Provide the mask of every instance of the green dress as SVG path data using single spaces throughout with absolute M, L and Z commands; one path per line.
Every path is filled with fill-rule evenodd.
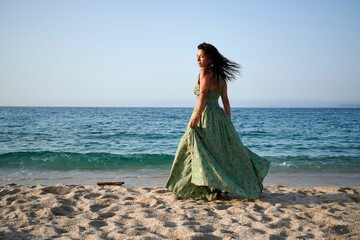
M 230 119 L 223 109 L 219 106 L 218 101 L 221 92 L 222 84 L 220 84 L 219 90 L 209 90 L 203 111 L 197 127 L 191 128 L 188 126 L 178 146 L 168 181 L 166 187 L 173 192 L 180 198 L 186 199 L 189 198 L 195 199 L 214 200 L 220 191 L 227 192 L 238 195 L 244 198 L 255 199 L 259 197 L 263 188 L 262 182 L 269 168 L 270 162 L 260 157 L 244 146 Z M 199 96 L 200 88 L 198 82 L 194 90 L 195 95 Z M 191 117 L 195 114 L 196 110 L 195 108 Z

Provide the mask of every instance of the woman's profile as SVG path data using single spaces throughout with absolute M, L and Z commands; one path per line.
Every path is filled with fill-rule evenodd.
M 233 80 L 240 69 L 240 65 L 225 58 L 212 44 L 203 43 L 198 46 L 197 61 L 200 68 L 199 78 L 193 92 L 197 97 L 197 103 L 185 132 L 178 146 L 175 157 L 166 187 L 173 192 L 180 198 L 204 199 L 209 201 L 220 198 L 223 191 L 238 195 L 244 198 L 255 199 L 259 197 L 263 188 L 262 182 L 267 173 L 270 163 L 245 147 L 231 121 L 231 113 L 227 90 L 227 82 Z M 218 98 L 221 97 L 224 108 L 219 107 Z

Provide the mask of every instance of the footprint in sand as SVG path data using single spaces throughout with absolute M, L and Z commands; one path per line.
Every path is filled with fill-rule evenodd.
M 74 215 L 75 211 L 73 207 L 63 204 L 57 204 L 50 209 L 53 214 L 57 216 L 63 216 L 72 217 Z
M 85 194 L 83 197 L 87 199 L 93 199 L 98 197 L 102 195 L 98 193 L 87 193 L 89 194 Z
M 108 225 L 105 221 L 99 220 L 94 220 L 92 221 L 91 222 L 90 220 L 89 225 L 96 228 L 100 228 Z
M 42 193 L 45 194 L 49 193 L 51 194 L 64 195 L 70 193 L 72 190 L 73 189 L 69 186 L 47 186 L 42 189 Z
M 170 228 L 175 227 L 178 225 L 176 223 L 172 222 L 165 222 L 164 225 L 164 227 L 169 227 Z
M 100 198 L 103 199 L 119 199 L 119 197 L 115 195 L 111 194 L 105 194 Z
M 206 225 L 200 225 L 198 222 L 198 225 L 189 225 L 188 227 L 194 231 L 195 232 L 209 233 L 214 231 L 215 230 L 212 226 Z
M 334 233 L 338 235 L 342 235 L 350 233 L 349 227 L 346 225 L 337 225 L 330 227 L 329 230 L 331 233 Z
M 230 205 L 217 205 L 213 207 L 214 209 L 219 210 L 226 210 L 231 207 L 233 206 Z
M 110 218 L 116 215 L 115 213 L 111 212 L 104 212 L 106 213 L 101 213 L 100 212 L 99 217 L 104 218 Z
M 9 190 L 5 189 L 1 191 L 0 194 L 0 198 L 3 196 L 16 194 L 17 193 L 21 191 L 20 189 L 11 189 Z
M 93 212 L 97 212 L 102 209 L 108 207 L 108 205 L 95 204 L 90 206 L 90 210 Z
M 130 201 L 135 200 L 135 198 L 130 196 L 126 197 L 122 199 L 125 200 L 126 202 L 126 200 Z

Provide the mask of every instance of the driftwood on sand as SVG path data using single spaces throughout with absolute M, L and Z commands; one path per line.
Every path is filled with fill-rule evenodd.
M 124 182 L 97 182 L 97 185 L 100 186 L 111 185 L 120 186 L 124 184 Z

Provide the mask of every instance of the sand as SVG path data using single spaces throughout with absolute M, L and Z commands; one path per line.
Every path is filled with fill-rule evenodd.
M 84 186 L 77 185 L 29 186 L 10 185 L 0 186 L 0 239 L 153 239 L 311 239 L 360 239 L 360 186 L 352 187 L 286 187 L 278 185 L 272 185 L 265 188 L 261 197 L 255 201 L 245 200 L 231 195 L 229 200 L 218 200 L 211 202 L 178 199 L 164 187 Z

